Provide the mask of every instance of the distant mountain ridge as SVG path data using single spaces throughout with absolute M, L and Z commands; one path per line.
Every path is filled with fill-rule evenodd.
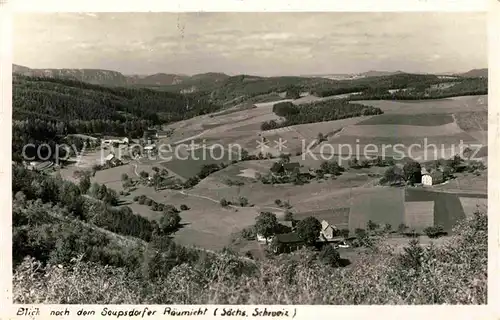
M 483 68 L 479 69 L 473 69 L 467 72 L 459 74 L 459 76 L 473 78 L 488 78 L 488 68 Z
M 187 91 L 194 90 L 208 82 L 218 82 L 226 80 L 232 77 L 224 73 L 212 72 L 197 74 L 191 76 L 178 74 L 159 73 L 147 75 L 125 75 L 117 71 L 100 69 L 55 69 L 51 68 L 43 69 L 34 69 L 24 66 L 13 64 L 13 73 L 29 76 L 44 77 L 61 78 L 81 81 L 99 85 L 120 86 L 136 85 L 141 86 L 163 86 L 182 85 L 183 89 Z M 363 73 L 341 74 L 303 75 L 298 77 L 315 78 L 325 78 L 333 80 L 352 80 L 364 78 L 387 76 L 406 73 L 402 71 L 387 71 L 371 70 Z M 488 68 L 482 68 L 480 69 L 473 69 L 463 73 L 459 73 L 449 74 L 455 76 L 475 78 L 488 78 Z M 252 76 L 246 75 L 245 77 L 265 78 L 267 77 Z
M 318 77 L 330 79 L 335 80 L 351 80 L 363 78 L 376 77 L 387 76 L 406 73 L 400 70 L 396 71 L 383 71 L 372 70 L 365 72 L 361 73 L 343 74 L 332 74 L 310 75 L 304 75 L 304 77 Z
M 187 80 L 191 80 L 195 82 L 206 81 L 220 81 L 230 77 L 222 73 L 209 73 L 197 74 L 192 76 L 173 74 L 159 73 L 148 75 L 125 75 L 116 71 L 100 69 L 34 69 L 24 66 L 13 64 L 13 73 L 28 76 L 39 77 L 60 78 L 80 81 L 98 85 L 119 86 L 137 85 L 142 86 L 162 86 L 177 85 L 182 83 Z

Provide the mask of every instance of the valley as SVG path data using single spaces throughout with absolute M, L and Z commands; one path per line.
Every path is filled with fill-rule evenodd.
M 168 277 L 174 276 L 181 263 L 201 269 L 207 260 L 221 261 L 228 258 L 247 267 L 233 273 L 238 276 L 280 258 L 290 263 L 306 259 L 303 255 L 322 255 L 333 249 L 337 256 L 333 269 L 359 270 L 368 258 L 372 263 L 381 257 L 404 253 L 410 240 L 418 240 L 423 248 L 438 247 L 441 251 L 455 244 L 460 224 L 480 218 L 478 214 L 487 212 L 487 95 L 481 93 L 434 99 L 385 99 L 386 92 L 381 92 L 379 99 L 361 100 L 369 91 L 338 93 L 349 89 L 332 88 L 335 94 L 323 96 L 311 91 L 298 97 L 274 85 L 291 81 L 317 85 L 312 79 L 253 79 L 269 86 L 266 90 L 241 94 L 245 86 L 233 90 L 222 106 L 219 99 L 207 99 L 206 94 L 194 95 L 132 87 L 122 88 L 106 87 L 64 79 L 19 76 L 16 80 L 13 145 L 15 178 L 13 187 L 16 213 L 16 244 L 20 253 L 34 250 L 36 259 L 66 263 L 70 256 L 82 251 L 88 262 L 105 261 L 115 267 L 136 271 L 142 279 L 157 279 L 156 271 Z M 319 225 L 313 245 L 294 253 L 296 246 L 285 242 L 297 235 L 305 220 Z M 41 145 L 57 146 L 55 153 L 45 155 L 45 161 L 23 161 L 21 152 L 26 142 L 39 152 Z M 67 239 L 81 239 L 82 246 L 69 248 L 52 238 L 43 228 L 60 228 Z M 48 251 L 32 249 L 34 240 L 23 245 L 20 237 L 44 240 Z M 423 178 L 429 172 L 446 174 L 444 180 L 426 185 Z M 262 239 L 260 219 L 268 219 L 273 225 L 269 238 Z M 39 214 L 40 219 L 29 233 L 25 227 L 30 214 Z M 474 157 L 466 158 L 464 148 L 476 150 Z M 343 87 L 341 79 L 333 87 Z M 401 78 L 399 73 L 385 76 Z

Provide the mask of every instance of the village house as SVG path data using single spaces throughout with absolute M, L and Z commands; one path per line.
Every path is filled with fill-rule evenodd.
M 336 226 L 335 226 L 324 220 L 323 219 L 321 223 L 322 229 L 320 232 L 320 239 L 323 241 L 329 241 L 333 239 L 338 235 L 339 231 Z
M 105 164 L 110 166 L 111 167 L 115 167 L 123 164 L 121 160 L 112 153 L 109 154 L 109 155 L 104 158 L 104 160 Z
M 283 166 L 285 174 L 289 175 L 293 173 L 295 171 L 293 170 L 299 169 L 300 171 L 300 164 L 297 162 L 289 162 L 291 163 L 287 163 L 283 164 Z
M 442 183 L 444 182 L 444 177 L 443 173 L 439 170 L 435 170 L 430 173 L 425 169 L 422 169 L 422 176 L 421 181 L 424 186 L 430 186 Z
M 291 232 L 292 233 L 280 234 L 276 235 L 273 240 L 272 244 L 274 253 L 289 253 L 295 250 L 297 250 L 305 246 L 305 244 L 300 238 L 297 233 Z

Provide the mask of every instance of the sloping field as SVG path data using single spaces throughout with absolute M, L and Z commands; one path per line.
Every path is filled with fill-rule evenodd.
M 472 131 L 488 131 L 488 116 L 487 109 L 483 111 L 467 112 L 458 112 L 454 114 L 458 125 L 461 129 L 467 132 Z
M 359 122 L 371 118 L 368 116 L 363 116 L 359 117 L 338 120 L 305 124 L 297 125 L 271 130 L 262 132 L 261 135 L 265 137 L 273 144 L 277 142 L 281 139 L 287 143 L 283 144 L 287 147 L 283 151 L 293 154 L 306 148 L 314 141 L 318 139 L 318 134 L 322 134 L 325 136 L 333 136 L 344 128 L 354 125 Z
M 408 125 L 394 125 L 390 124 L 368 125 L 355 125 L 346 127 L 338 136 L 348 135 L 347 136 L 374 137 L 400 137 L 404 136 L 421 137 L 425 137 L 449 135 L 461 134 L 463 132 L 454 122 L 442 125 L 430 126 Z
M 363 136 L 343 135 L 343 131 L 339 135 L 326 143 L 324 143 L 313 149 L 312 153 L 319 156 L 327 157 L 332 154 L 347 156 L 355 156 L 362 158 L 366 155 L 377 155 L 401 158 L 408 156 L 421 161 L 426 161 L 433 160 L 437 158 L 446 158 L 459 153 L 461 143 L 465 145 L 478 143 L 474 138 L 464 132 L 453 135 L 423 136 L 371 136 L 367 135 Z
M 255 218 L 258 213 L 254 208 L 238 208 L 237 212 L 234 208 L 222 208 L 218 202 L 209 200 L 195 195 L 191 195 L 192 190 L 186 194 L 182 194 L 176 191 L 164 190 L 155 193 L 152 188 L 135 190 L 130 197 L 131 198 L 136 195 L 144 194 L 151 198 L 159 203 L 171 204 L 178 208 L 183 204 L 187 204 L 190 209 L 180 212 L 182 228 L 173 235 L 176 242 L 183 245 L 192 245 L 206 249 L 219 250 L 228 245 L 231 233 L 242 229 L 255 223 Z M 137 213 L 150 219 L 158 220 L 164 215 L 160 212 L 152 211 L 148 206 L 137 204 L 139 203 L 135 202 L 128 205 Z
M 486 146 L 481 147 L 479 151 L 476 156 L 476 157 L 480 158 L 489 156 L 488 155 L 488 147 L 486 142 Z
M 460 220 L 464 219 L 465 215 L 464 210 L 459 199 L 456 195 L 450 194 L 436 196 L 437 198 L 434 203 L 434 221 L 435 225 L 442 225 L 446 230 L 450 231 L 456 224 Z
M 332 139 L 330 143 L 335 144 L 346 144 L 355 145 L 356 143 L 363 144 L 370 144 L 379 145 L 388 144 L 392 145 L 401 144 L 405 146 L 409 146 L 413 144 L 420 144 L 423 146 L 427 140 L 427 145 L 434 144 L 439 146 L 444 145 L 446 146 L 451 145 L 457 145 L 462 141 L 465 143 L 473 143 L 477 142 L 475 139 L 466 133 L 462 132 L 457 134 L 449 135 L 444 134 L 440 135 L 425 137 L 404 136 L 400 137 L 396 136 L 371 136 L 365 135 L 365 136 L 341 134 L 333 139 Z
M 483 145 L 487 148 L 488 140 L 488 132 L 486 131 L 469 131 L 467 133 Z M 476 155 L 479 157 L 488 155 L 487 154 L 487 149 L 485 153 L 481 153 L 481 155 Z
M 405 195 L 406 201 L 412 202 L 413 201 L 423 201 L 425 202 L 434 201 L 434 224 L 443 226 L 446 231 L 451 231 L 458 221 L 465 218 L 464 210 L 457 194 L 450 193 L 436 192 L 424 189 L 407 189 Z
M 446 184 L 441 185 L 433 187 L 434 189 L 447 190 L 452 190 L 455 192 L 474 192 L 486 194 L 487 193 L 488 177 L 488 171 L 486 170 L 478 176 L 468 173 L 457 173 L 456 178 L 451 180 Z
M 255 131 L 253 130 L 259 131 L 262 123 L 263 122 L 271 120 L 276 120 L 280 118 L 274 113 L 270 112 L 265 114 L 253 116 L 248 118 L 237 121 L 233 121 L 231 120 L 226 123 L 216 127 L 212 130 L 211 130 L 210 134 L 219 134 L 228 131 L 232 130 L 239 131 Z M 256 108 L 252 110 L 257 110 Z
M 200 148 L 193 151 L 192 154 L 185 159 L 178 158 L 174 158 L 170 161 L 163 162 L 161 163 L 167 170 L 171 170 L 177 174 L 187 179 L 199 173 L 203 165 L 224 163 L 228 164 L 232 159 L 236 159 L 236 156 L 232 154 L 225 150 L 223 151 L 218 148 L 211 149 L 205 148 Z
M 421 114 L 414 114 L 410 115 L 406 114 L 383 114 L 375 116 L 363 121 L 359 122 L 358 125 L 397 125 L 420 126 L 439 126 L 455 122 L 453 118 L 450 114 L 431 114 L 423 113 Z
M 175 239 L 180 243 L 186 245 L 193 245 L 214 250 L 221 249 L 229 244 L 230 235 L 234 232 L 238 231 L 255 223 L 255 219 L 259 212 L 253 208 L 238 208 L 238 212 L 231 208 L 222 208 L 218 205 L 214 203 L 213 205 L 208 205 L 204 208 L 195 208 L 181 213 L 182 221 L 189 224 L 175 234 Z
M 404 221 L 404 214 L 405 210 L 404 203 L 404 190 L 397 188 L 374 188 L 372 193 L 367 194 L 357 195 L 353 197 L 349 218 L 349 227 L 352 231 L 356 228 L 366 228 L 366 224 L 370 220 L 382 225 L 388 223 L 395 227 Z
M 487 111 L 478 111 L 476 112 L 460 112 L 454 114 L 457 123 L 460 128 L 472 136 L 484 145 L 487 145 L 488 135 L 487 131 L 488 129 L 488 115 Z
M 476 213 L 477 209 L 486 211 L 488 202 L 486 198 L 463 197 L 462 197 L 459 197 L 460 202 L 463 208 L 465 215 L 468 217 L 472 216 L 475 211 Z
M 326 135 L 348 126 L 354 125 L 362 121 L 366 121 L 368 119 L 372 116 L 359 116 L 361 117 L 356 117 L 344 119 L 313 123 L 303 124 L 297 125 L 265 131 L 261 134 L 265 136 L 269 136 L 274 134 L 292 130 L 298 132 L 303 135 L 309 138 L 316 139 L 318 134 L 320 132 Z
M 417 231 L 421 231 L 425 228 L 434 225 L 434 201 L 414 201 L 410 202 L 405 202 L 405 207 L 404 222 L 406 226 Z
M 357 101 L 355 102 L 381 108 L 383 112 L 389 114 L 394 113 L 400 114 L 443 113 L 448 113 L 478 111 L 483 111 L 487 110 L 487 98 L 486 94 L 481 96 L 467 96 L 433 100 L 398 101 L 376 100 L 365 100 Z

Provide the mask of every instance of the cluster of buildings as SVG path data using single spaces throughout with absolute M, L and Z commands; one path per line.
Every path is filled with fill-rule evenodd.
M 295 172 L 297 169 L 299 174 L 299 175 L 307 177 L 312 177 L 316 175 L 314 171 L 310 169 L 305 167 L 301 167 L 301 165 L 297 162 L 292 162 L 288 163 L 282 163 L 278 165 L 280 166 L 273 166 L 270 170 L 273 175 L 278 176 L 288 176 Z
M 275 253 L 287 252 L 288 253 L 306 246 L 304 242 L 299 236 L 296 231 L 296 221 L 285 221 L 281 223 L 293 231 L 290 232 L 278 234 L 267 239 L 263 236 L 257 233 L 257 241 L 270 243 L 274 241 L 275 246 L 274 249 Z M 319 236 L 316 242 L 322 244 L 332 244 L 337 247 L 344 248 L 349 247 L 344 237 L 339 235 L 341 231 L 334 225 L 325 220 L 321 220 L 321 226 L 322 228 Z

